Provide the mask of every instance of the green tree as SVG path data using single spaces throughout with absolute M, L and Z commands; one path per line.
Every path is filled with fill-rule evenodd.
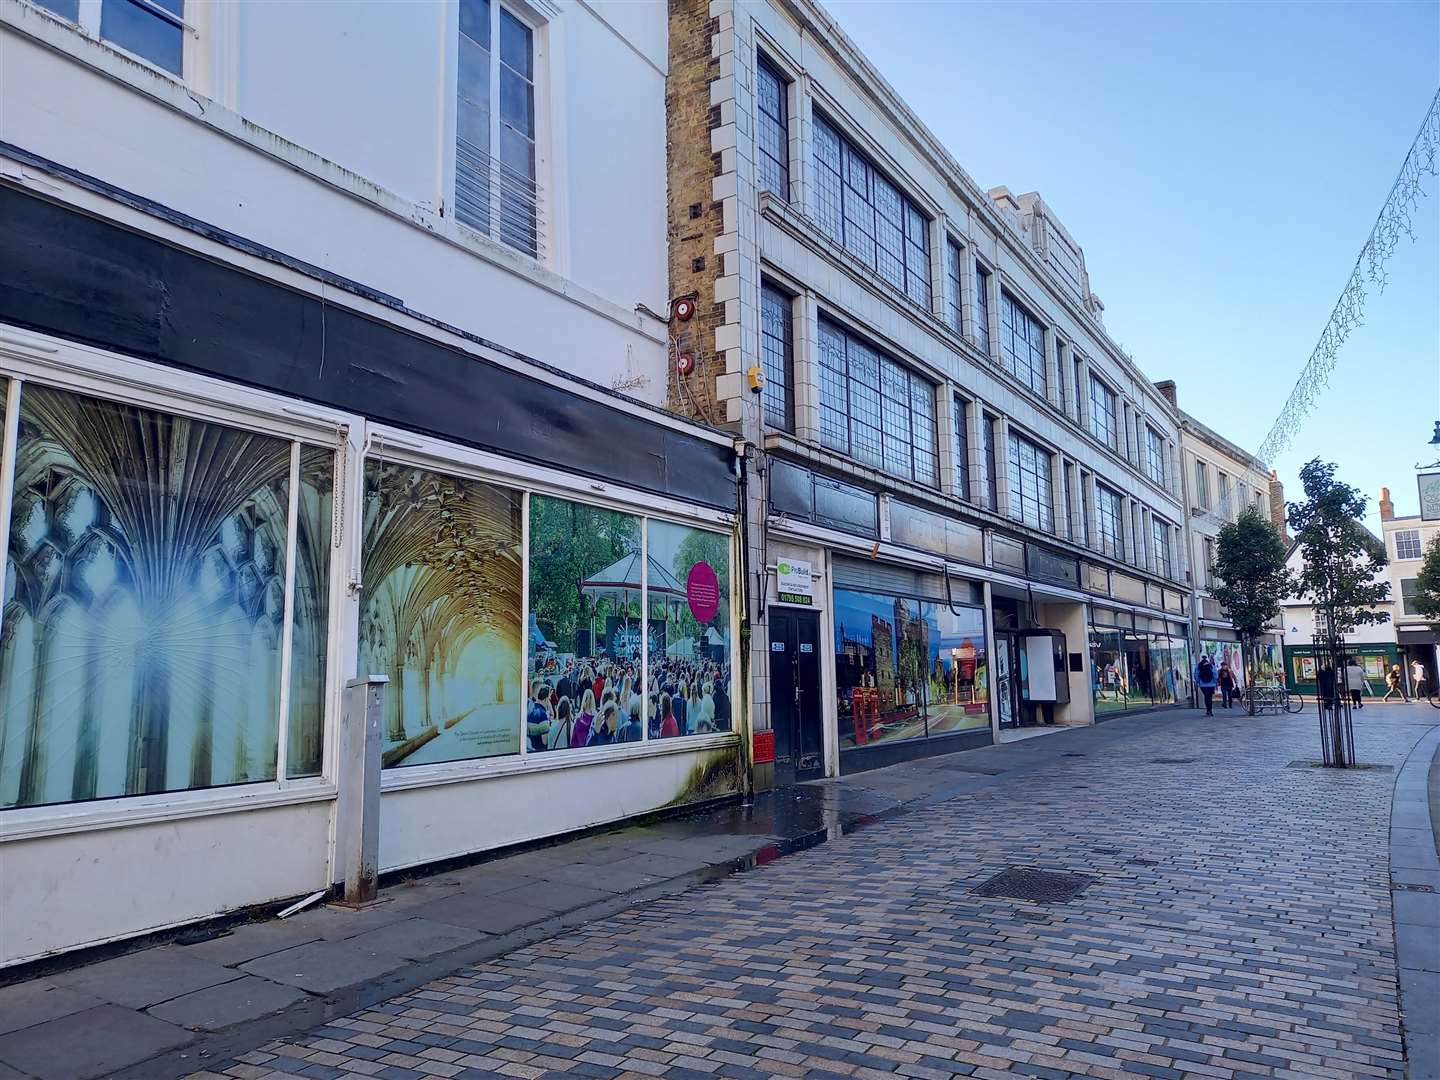
M 1390 584 L 1377 578 L 1388 562 L 1383 545 L 1361 524 L 1368 500 L 1357 489 L 1335 479 L 1336 466 L 1314 458 L 1299 473 L 1307 500 L 1288 504 L 1289 523 L 1302 550 L 1303 563 L 1298 579 L 1299 593 L 1310 600 L 1316 616 L 1317 637 L 1338 692 L 1343 678 L 1343 644 L 1345 635 L 1363 625 L 1384 623 L 1390 614 L 1375 607 L 1390 599 Z M 1347 741 L 1342 732 L 1341 707 L 1329 709 L 1327 760 L 1340 767 L 1350 765 Z M 1336 693 L 1337 703 L 1344 695 Z
M 1416 592 L 1412 600 L 1417 611 L 1429 619 L 1431 629 L 1440 634 L 1440 533 L 1431 539 L 1426 549 L 1424 560 L 1416 580 Z
M 1242 663 L 1248 662 L 1254 641 L 1279 617 L 1280 601 L 1294 590 L 1295 583 L 1286 567 L 1287 552 L 1285 542 L 1278 529 L 1255 507 L 1247 506 L 1233 523 L 1225 524 L 1217 534 L 1214 573 L 1221 583 L 1212 590 L 1215 598 L 1224 608 L 1241 642 Z M 1254 697 L 1250 696 L 1250 707 L 1253 715 Z M 1248 684 L 1249 678 L 1242 671 L 1242 678 Z

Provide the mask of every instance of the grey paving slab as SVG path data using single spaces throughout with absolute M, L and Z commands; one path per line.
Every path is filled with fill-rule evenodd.
M 0 1080 L 31 1080 L 27 1075 L 0 1062 Z
M 288 920 L 272 920 L 264 922 L 241 924 L 212 939 L 180 948 L 183 953 L 226 966 L 237 966 L 246 961 L 319 939 L 321 935 L 314 928 Z
M 56 984 L 48 980 L 36 980 L 0 988 L 0 1034 L 32 1026 L 103 1004 L 103 1000 L 93 995 Z
M 1396 891 L 1391 895 L 1394 906 L 1394 917 L 1397 924 L 1406 923 L 1435 929 L 1435 933 L 1440 937 L 1440 895 L 1415 891 Z
M 115 1004 L 138 1009 L 191 992 L 238 978 L 238 972 L 172 946 L 163 946 L 140 951 L 53 976 L 55 982 Z
M 192 1034 L 156 1018 L 108 1003 L 0 1037 L 0 1062 L 43 1080 L 90 1080 L 139 1063 L 192 1041 Z
M 663 878 L 676 877 L 702 869 L 709 865 L 706 860 L 667 854 L 649 853 L 642 853 L 617 860 L 609 865 L 614 869 L 651 874 Z
M 323 906 L 300 912 L 284 921 L 305 933 L 327 940 L 343 940 L 411 917 L 411 911 L 386 902 L 358 910 L 354 910 L 337 906 Z
M 532 912 L 531 921 L 538 921 L 541 914 L 545 912 L 555 913 L 564 912 L 609 899 L 611 894 L 599 889 L 590 888 L 566 882 L 540 881 L 493 895 L 493 899 L 499 903 L 515 905 L 519 910 Z
M 1440 934 L 1432 925 L 1396 924 L 1396 947 L 1398 966 L 1402 968 L 1440 973 Z
M 662 878 L 656 875 L 630 870 L 618 870 L 610 866 L 586 864 L 575 864 L 567 866 L 558 866 L 545 872 L 544 881 L 567 883 L 612 894 L 621 894 L 658 883 Z
M 438 883 L 455 886 L 455 891 L 461 891 L 474 895 L 491 895 L 535 882 L 538 877 L 499 870 L 494 864 L 483 864 L 456 871 L 451 871 L 436 878 Z M 427 898 L 427 902 L 440 897 L 432 896 Z
M 505 902 L 494 897 L 461 893 L 412 909 L 414 916 L 493 934 L 505 934 L 554 915 L 553 911 L 530 907 L 514 902 Z
M 184 1028 L 215 1031 L 277 1013 L 307 998 L 307 994 L 302 990 L 253 976 L 247 976 L 183 996 L 152 1007 L 148 1011 L 151 1015 Z
M 326 993 L 379 978 L 405 965 L 407 961 L 400 956 L 358 946 L 351 941 L 320 940 L 256 959 L 241 965 L 241 971 L 315 993 Z
M 1407 1033 L 1412 1036 L 1419 1034 L 1432 1036 L 1440 1035 L 1440 987 L 1440 973 L 1401 968 L 1400 980 L 1405 1008 L 1405 1022 Z
M 471 944 L 484 938 L 484 934 L 476 930 L 438 922 L 423 918 L 412 918 L 383 927 L 349 939 L 349 943 L 359 947 L 412 959 L 424 959 Z

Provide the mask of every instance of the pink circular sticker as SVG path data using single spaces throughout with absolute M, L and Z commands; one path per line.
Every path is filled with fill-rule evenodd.
M 687 578 L 686 588 L 689 607 L 696 620 L 702 624 L 707 623 L 715 617 L 719 604 L 719 585 L 716 573 L 710 565 L 702 561 L 692 565 Z

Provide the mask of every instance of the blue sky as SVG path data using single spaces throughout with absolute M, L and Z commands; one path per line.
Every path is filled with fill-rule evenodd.
M 1440 5 L 1429 3 L 1303 4 L 974 3 L 886 0 L 825 0 L 828 10 L 981 186 L 1039 191 L 1084 249 L 1093 289 L 1106 305 L 1106 327 L 1153 379 L 1175 378 L 1182 408 L 1248 449 L 1258 448 L 1314 347 L 1440 82 Z M 1417 242 L 1402 240 L 1389 266 L 1391 283 L 1367 304 L 1367 319 L 1344 346 L 1328 388 L 1291 447 L 1275 463 L 1291 500 L 1299 497 L 1298 468 L 1315 455 L 1339 462 L 1340 477 L 1370 495 L 1372 528 L 1380 485 L 1389 485 L 1399 513 L 1416 513 L 1415 462 L 1440 456 L 1426 444 L 1440 411 L 1440 187 L 1430 176 L 1415 221 Z

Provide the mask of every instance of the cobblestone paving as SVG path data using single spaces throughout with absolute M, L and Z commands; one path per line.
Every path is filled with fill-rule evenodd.
M 1400 1077 L 1403 1073 L 1387 876 L 1387 829 L 1393 773 L 1286 767 L 1317 752 L 1313 717 L 1165 721 L 1135 738 L 1007 780 L 997 787 L 882 822 L 807 852 L 562 935 L 250 1055 L 222 1075 L 248 1079 L 457 1077 L 923 1077 Z M 969 890 L 1011 864 L 1087 874 L 1094 880 L 1077 899 L 1053 906 L 972 895 Z M 1432 718 L 1409 709 L 1360 713 L 1357 746 L 1363 761 L 1397 766 Z

